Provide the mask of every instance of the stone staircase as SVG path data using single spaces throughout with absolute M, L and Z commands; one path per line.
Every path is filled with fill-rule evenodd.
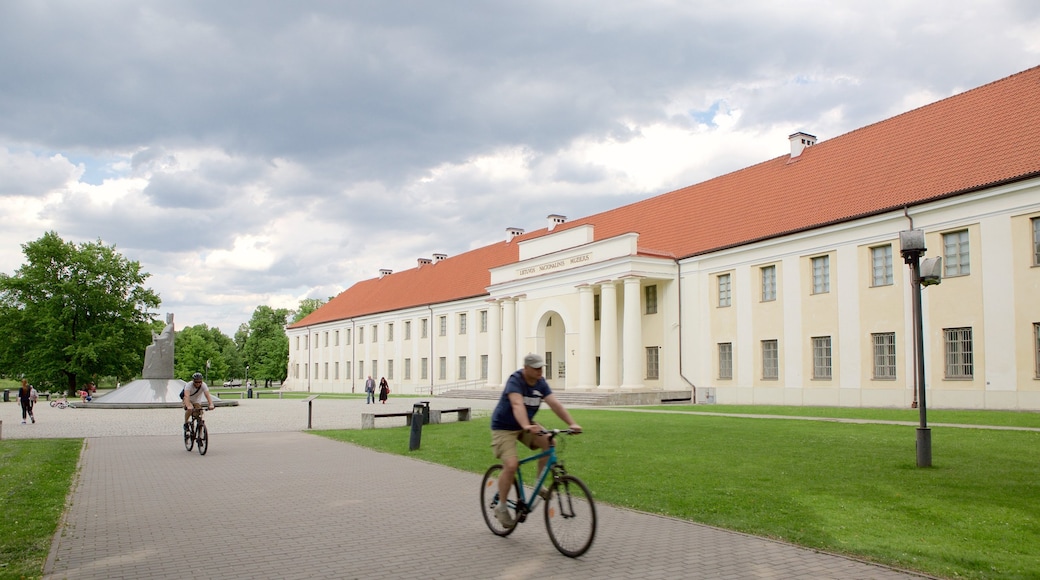
M 554 394 L 558 400 L 567 406 L 619 406 L 642 405 L 656 405 L 673 403 L 686 404 L 692 404 L 691 391 L 656 391 L 634 392 L 572 392 L 556 390 Z M 440 398 L 455 398 L 489 400 L 498 400 L 501 395 L 501 390 L 476 389 L 452 389 L 436 396 Z

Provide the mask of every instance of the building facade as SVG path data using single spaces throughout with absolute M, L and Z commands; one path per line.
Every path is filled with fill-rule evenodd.
M 287 330 L 290 341 L 287 389 L 318 392 L 360 392 L 367 376 L 386 377 L 396 392 L 435 392 L 452 387 L 500 387 L 529 351 L 544 354 L 552 388 L 573 391 L 692 390 L 698 402 L 903 407 L 915 402 L 913 325 L 910 272 L 900 255 L 900 231 L 922 229 L 930 257 L 942 257 L 942 283 L 923 289 L 925 369 L 929 406 L 1040 410 L 1040 71 L 1038 67 L 821 143 L 805 132 L 789 136 L 792 153 L 709 181 L 574 221 L 550 214 L 546 227 L 529 233 L 510 227 L 504 241 L 456 256 L 419 259 L 416 268 L 359 282 Z

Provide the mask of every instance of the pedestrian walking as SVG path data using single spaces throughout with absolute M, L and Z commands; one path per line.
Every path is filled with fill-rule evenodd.
M 19 390 L 19 400 L 22 411 L 22 424 L 26 424 L 26 419 L 29 418 L 33 424 L 35 420 L 33 411 L 33 407 L 38 397 L 36 390 L 28 383 L 27 379 L 22 378 L 21 382 L 21 386 Z
M 376 385 L 374 380 L 370 374 L 365 383 L 366 400 L 366 404 L 372 403 L 373 405 L 375 402 L 375 393 Z
M 390 393 L 390 389 L 385 377 L 382 377 L 379 384 L 379 399 L 383 405 L 388 398 L 388 394 Z

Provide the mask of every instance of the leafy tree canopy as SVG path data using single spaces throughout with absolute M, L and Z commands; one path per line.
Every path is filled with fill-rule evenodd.
M 143 284 L 150 274 L 142 271 L 138 262 L 129 260 L 100 241 L 77 245 L 63 240 L 52 230 L 39 239 L 22 245 L 26 261 L 13 275 L 0 274 L 0 347 L 0 371 L 9 376 L 25 375 L 38 386 L 63 388 L 71 392 L 86 382 L 100 376 L 113 376 L 126 381 L 141 372 L 145 348 L 150 344 L 154 318 L 150 310 L 160 306 L 160 296 Z
M 333 298 L 330 298 L 326 300 L 315 298 L 308 298 L 301 300 L 298 308 L 291 313 L 292 318 L 291 323 L 297 322 L 301 320 L 305 317 L 324 305 Z
M 175 335 L 175 377 L 188 381 L 194 372 L 202 372 L 210 384 L 220 383 L 231 377 L 232 366 L 240 357 L 234 354 L 236 350 L 233 341 L 217 328 L 209 328 L 206 324 L 184 328 Z M 227 359 L 227 354 L 232 354 L 231 360 Z
M 247 329 L 240 329 L 236 336 L 236 342 L 243 332 L 248 332 L 244 338 L 246 362 L 249 366 L 249 374 L 256 379 L 267 381 L 283 381 L 287 376 L 289 342 L 285 330 L 289 313 L 288 309 L 275 309 L 268 306 L 258 306 L 252 316 Z

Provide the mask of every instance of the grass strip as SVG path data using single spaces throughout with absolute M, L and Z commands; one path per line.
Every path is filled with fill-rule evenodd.
M 579 409 L 571 412 L 588 433 L 566 439 L 562 452 L 571 471 L 586 481 L 599 501 L 745 532 L 949 578 L 1037 578 L 1040 553 L 1040 432 L 949 428 L 933 429 L 933 468 L 916 468 L 915 427 L 809 421 L 780 421 L 692 414 L 651 414 Z M 487 418 L 469 422 L 424 426 L 420 451 L 408 452 L 409 428 L 314 432 L 327 437 L 481 473 L 493 462 Z M 547 411 L 538 417 L 553 427 L 555 418 Z M 805 407 L 790 409 L 804 416 Z
M 40 578 L 53 538 L 62 515 L 75 472 L 82 444 L 82 439 L 0 440 L 0 547 L 0 578 Z

